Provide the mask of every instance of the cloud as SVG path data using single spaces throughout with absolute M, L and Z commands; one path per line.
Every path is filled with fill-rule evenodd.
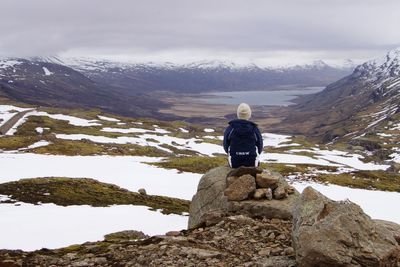
M 400 45 L 400 37 L 397 27 L 400 23 L 400 2 L 396 0 L 377 1 L 371 0 L 356 0 L 352 1 L 340 0 L 325 1 L 311 0 L 282 0 L 278 1 L 258 0 L 245 1 L 241 0 L 167 0 L 83 0 L 2 0 L 0 22 L 0 54 L 11 56 L 39 56 L 59 54 L 126 56 L 142 58 L 166 55 L 171 59 L 191 55 L 215 57 L 261 58 L 287 54 L 298 59 L 318 57 L 328 59 L 373 57 L 395 47 Z

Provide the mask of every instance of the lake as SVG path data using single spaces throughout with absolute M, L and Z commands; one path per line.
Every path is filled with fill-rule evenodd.
M 292 100 L 301 95 L 311 94 L 316 93 L 322 91 L 325 87 L 306 87 L 299 89 L 280 90 L 264 91 L 246 91 L 226 92 L 222 92 L 208 93 L 199 98 L 202 101 L 204 101 L 210 104 L 229 104 L 236 105 L 242 103 L 246 103 L 250 105 L 257 105 L 280 106 L 287 106 L 293 104 Z

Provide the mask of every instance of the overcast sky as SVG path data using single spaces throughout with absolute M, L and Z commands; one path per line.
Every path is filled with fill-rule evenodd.
M 0 0 L 0 56 L 44 56 L 48 55 L 99 56 L 121 59 L 164 61 L 187 61 L 207 59 L 231 59 L 238 62 L 250 61 L 266 65 L 300 63 L 321 59 L 333 63 L 349 58 L 358 62 L 383 55 L 389 50 L 400 46 L 400 0 L 278 0 L 274 1 L 258 0 L 107 0 Z

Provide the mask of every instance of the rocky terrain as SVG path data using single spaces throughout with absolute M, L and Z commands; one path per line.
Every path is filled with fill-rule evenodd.
M 266 212 L 264 216 L 256 211 L 263 209 L 261 203 L 275 201 L 267 199 L 234 201 L 253 208 L 232 211 L 225 205 L 220 206 L 214 201 L 215 197 L 220 200 L 225 198 L 226 179 L 233 176 L 229 168 L 220 167 L 212 170 L 202 177 L 197 193 L 192 200 L 189 226 L 189 230 L 168 232 L 164 235 L 149 237 L 137 231 L 126 231 L 107 235 L 103 241 L 82 244 L 54 250 L 44 249 L 32 252 L 0 250 L 0 266 L 263 266 L 278 267 L 283 266 L 400 266 L 400 225 L 384 221 L 373 220 L 363 212 L 359 206 L 348 201 L 334 202 L 310 187 L 304 190 L 301 195 L 296 194 L 296 199 L 291 203 L 290 216 L 284 220 Z M 239 177 L 258 173 L 257 169 L 241 168 L 233 173 Z M 289 200 L 283 199 L 274 203 L 275 209 L 282 209 L 281 204 Z M 203 217 L 192 212 L 199 206 Z M 197 225 L 192 224 L 197 219 Z M 204 187 L 208 182 L 210 186 Z

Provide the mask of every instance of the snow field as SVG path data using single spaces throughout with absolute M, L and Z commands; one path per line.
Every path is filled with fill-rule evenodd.
M 0 204 L 0 212 L 1 216 L 0 225 L 0 249 L 19 249 L 30 251 L 45 248 L 59 248 L 82 243 L 89 241 L 98 241 L 103 239 L 104 235 L 115 232 L 126 230 L 135 230 L 142 231 L 149 235 L 160 235 L 172 230 L 179 230 L 186 229 L 188 217 L 173 214 L 169 215 L 165 215 L 157 211 L 150 211 L 146 206 L 121 205 L 106 207 L 74 206 L 63 207 L 52 204 L 35 205 L 24 203 L 19 203 L 20 207 L 13 204 Z
M 191 173 L 180 173 L 176 170 L 164 169 L 147 164 L 144 162 L 159 162 L 162 158 L 123 156 L 66 156 L 44 155 L 28 153 L 0 153 L 0 164 L 1 168 L 0 177 L 0 183 L 12 181 L 16 181 L 23 178 L 52 177 L 92 178 L 105 183 L 114 184 L 131 191 L 136 191 L 141 188 L 145 188 L 148 194 L 153 195 L 160 195 L 180 198 L 190 200 L 196 191 L 199 180 L 202 175 Z

